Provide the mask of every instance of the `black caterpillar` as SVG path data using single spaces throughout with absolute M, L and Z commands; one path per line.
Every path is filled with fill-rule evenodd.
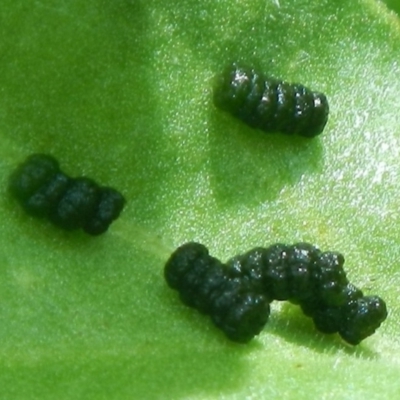
M 165 279 L 171 288 L 178 290 L 181 299 L 186 305 L 196 308 L 201 312 L 210 315 L 214 324 L 222 330 L 231 340 L 243 343 L 250 341 L 255 335 L 259 334 L 268 320 L 270 311 L 270 299 L 264 294 L 254 289 L 248 280 L 231 278 L 226 267 L 217 259 L 209 255 L 208 249 L 202 244 L 190 242 L 179 247 L 171 256 L 165 266 Z
M 296 134 L 307 137 L 314 137 L 321 134 L 328 120 L 329 108 L 327 97 L 323 93 L 313 91 L 300 84 L 292 84 L 282 81 L 265 77 L 261 72 L 232 63 L 221 75 L 217 80 L 214 90 L 214 104 L 219 108 L 232 114 L 250 126 L 268 132 L 280 132 L 286 134 Z
M 13 196 L 17 199 L 28 214 L 37 217 L 47 218 L 56 225 L 66 230 L 82 229 L 90 235 L 98 235 L 104 233 L 112 222 L 120 215 L 125 203 L 124 197 L 117 190 L 107 187 L 101 187 L 91 179 L 82 177 L 76 178 L 71 178 L 61 172 L 57 160 L 46 154 L 32 154 L 14 171 L 9 180 L 9 189 Z
M 232 340 L 244 343 L 250 341 L 255 335 L 259 334 L 268 320 L 270 311 L 269 303 L 273 300 L 288 300 L 299 305 L 307 316 L 312 318 L 317 329 L 325 333 L 339 333 L 344 340 L 354 346 L 373 333 L 387 317 L 386 303 L 378 296 L 364 296 L 362 292 L 349 282 L 343 269 L 344 257 L 338 252 L 323 252 L 309 243 L 300 243 L 290 246 L 282 244 L 276 244 L 266 248 L 259 247 L 229 260 L 225 265 L 210 255 L 206 247 L 198 243 L 190 242 L 178 248 L 166 263 L 164 272 L 166 281 L 171 288 L 178 290 L 181 299 L 185 304 L 211 316 L 213 322 Z

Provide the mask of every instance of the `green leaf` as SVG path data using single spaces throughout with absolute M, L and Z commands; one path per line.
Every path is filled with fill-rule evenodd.
M 400 10 L 400 1 L 398 0 L 382 0 L 387 6 L 390 9 L 394 11 L 398 14 L 399 14 Z
M 1 207 L 0 252 L 0 398 L 5 399 L 242 399 L 246 398 L 287 399 L 395 399 L 400 391 L 399 290 L 399 226 L 400 134 L 398 110 L 400 42 L 399 17 L 374 0 L 271 0 L 227 1 L 223 0 L 67 1 L 44 0 L 33 2 L 3 1 L 0 16 L 0 135 Z M 325 250 L 336 250 L 344 253 L 349 279 L 366 292 L 384 297 L 389 309 L 389 318 L 376 333 L 354 349 L 344 344 L 337 335 L 321 335 L 295 305 L 275 304 L 265 331 L 248 345 L 231 344 L 205 317 L 182 305 L 163 280 L 163 264 L 176 246 L 193 239 L 208 245 L 212 254 L 223 259 L 251 248 L 276 242 L 310 241 Z M 125 211 L 104 236 L 93 238 L 79 232 L 62 232 L 48 222 L 27 217 L 5 190 L 10 172 L 29 154 L 35 152 L 51 153 L 58 158 L 64 171 L 72 176 L 85 175 L 118 189 L 129 199 Z M 324 135 L 312 140 L 264 134 L 215 109 L 211 100 L 213 77 L 234 59 L 258 66 L 271 75 L 325 92 L 332 110 Z

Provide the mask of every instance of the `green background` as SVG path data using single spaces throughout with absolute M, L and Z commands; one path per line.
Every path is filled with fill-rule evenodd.
M 0 213 L 0 399 L 275 399 L 394 399 L 400 392 L 399 288 L 400 128 L 399 100 L 400 84 L 400 17 L 374 0 L 156 0 L 18 1 L 3 0 L 0 13 Z M 175 247 L 190 239 L 206 243 L 213 255 L 225 259 L 256 246 L 265 246 L 274 242 L 310 241 L 325 250 L 338 250 L 345 255 L 349 279 L 368 294 L 377 294 L 386 300 L 390 315 L 381 328 L 357 347 L 348 346 L 336 335 L 321 335 L 295 305 L 274 303 L 271 318 L 261 335 L 247 345 L 231 344 L 207 317 L 183 306 L 163 280 L 163 264 Z M 104 236 L 93 238 L 81 232 L 62 232 L 47 222 L 28 218 L 6 191 L 8 176 L 18 163 L 32 152 L 50 153 L 58 158 L 64 171 L 72 176 L 85 175 L 121 190 L 128 200 L 125 211 Z M 330 119 L 322 136 L 312 140 L 256 132 L 212 106 L 212 78 L 228 63 L 236 59 L 258 67 L 273 76 L 304 84 L 327 94 L 331 107 Z M 390 1 L 390 7 L 398 11 L 398 2 Z

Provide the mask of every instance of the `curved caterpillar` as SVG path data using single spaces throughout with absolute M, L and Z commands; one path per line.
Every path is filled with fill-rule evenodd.
M 286 134 L 296 134 L 306 137 L 314 137 L 321 134 L 328 120 L 329 108 L 326 96 L 322 93 L 313 91 L 300 84 L 293 84 L 275 79 L 268 78 L 261 72 L 232 63 L 218 78 L 214 90 L 214 104 L 219 108 L 230 113 L 251 127 L 259 129 L 269 133 L 274 132 L 280 132 Z
M 255 281 L 270 295 L 272 300 L 289 300 L 295 303 L 300 303 L 311 295 L 318 297 L 318 301 L 323 304 L 336 305 L 342 304 L 344 300 L 343 288 L 348 282 L 343 268 L 344 258 L 340 253 L 332 252 L 323 252 L 308 243 L 298 243 L 290 246 L 278 243 L 267 248 L 255 248 L 242 255 L 237 256 L 227 261 L 227 265 L 235 276 L 244 276 Z
M 245 343 L 261 332 L 269 317 L 270 311 L 269 303 L 273 300 L 288 300 L 299 305 L 307 316 L 312 318 L 317 329 L 324 333 L 339 333 L 342 338 L 354 346 L 373 333 L 387 317 L 386 303 L 377 296 L 364 296 L 362 292 L 349 282 L 343 269 L 344 257 L 338 252 L 323 252 L 309 243 L 298 243 L 294 245 L 275 244 L 267 248 L 258 247 L 228 260 L 226 264 L 211 256 L 205 246 L 194 242 L 189 242 L 177 248 L 165 265 L 164 274 L 168 285 L 179 292 L 181 300 L 187 305 L 211 316 L 212 321 L 232 340 Z
M 83 229 L 87 233 L 91 235 L 98 235 L 104 233 L 112 222 L 118 217 L 124 206 L 126 199 L 115 189 L 100 186 L 91 179 L 83 177 L 71 178 L 61 172 L 57 160 L 46 154 L 33 154 L 17 167 L 10 177 L 9 182 L 9 189 L 11 193 L 19 202 L 27 213 L 36 217 L 47 218 L 56 225 L 65 230 Z

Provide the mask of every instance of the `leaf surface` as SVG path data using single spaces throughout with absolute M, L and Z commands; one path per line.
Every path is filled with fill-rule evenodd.
M 395 399 L 400 391 L 399 290 L 400 127 L 398 110 L 400 42 L 399 17 L 374 0 L 292 0 L 114 1 L 88 0 L 19 2 L 4 0 L 0 17 L 0 142 L 0 207 L 2 213 L 0 263 L 0 397 L 6 399 L 238 399 L 249 398 L 312 399 Z M 206 244 L 213 255 L 225 259 L 256 246 L 279 242 L 309 241 L 325 249 L 344 253 L 349 279 L 367 293 L 380 295 L 387 303 L 390 315 L 377 333 L 355 348 L 346 345 L 335 335 L 321 335 L 295 305 L 274 304 L 272 316 L 263 333 L 247 346 L 230 343 L 204 316 L 184 307 L 163 280 L 163 264 L 175 247 L 192 239 Z M 129 200 L 125 211 L 104 236 L 93 238 L 80 232 L 64 233 L 45 221 L 28 218 L 6 191 L 8 176 L 18 163 L 32 152 L 50 153 L 59 159 L 63 170 L 72 176 L 86 175 L 122 191 Z M 215 109 L 212 103 L 212 78 L 233 60 L 242 60 L 286 81 L 299 82 L 327 94 L 332 112 L 325 133 L 314 140 L 278 135 L 266 135 Z

